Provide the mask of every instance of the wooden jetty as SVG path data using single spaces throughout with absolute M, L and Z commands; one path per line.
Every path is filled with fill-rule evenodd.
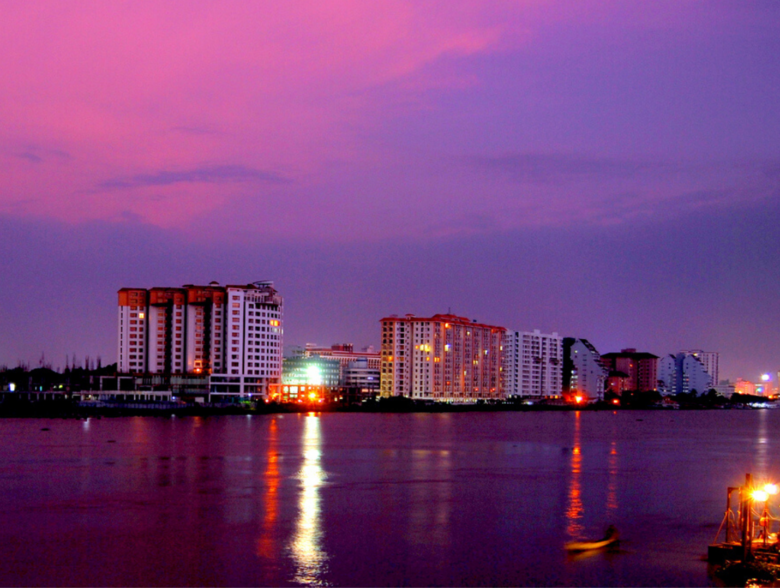
M 746 474 L 745 485 L 738 487 L 728 487 L 726 507 L 724 517 L 714 541 L 708 548 L 708 560 L 712 563 L 737 562 L 745 563 L 758 560 L 774 564 L 780 563 L 780 544 L 778 540 L 780 532 L 773 531 L 774 523 L 780 520 L 772 517 L 769 503 L 771 497 L 778 495 L 778 487 L 774 484 L 754 485 L 751 474 Z M 736 493 L 738 497 L 737 510 L 732 506 L 732 497 Z M 724 541 L 719 542 L 722 533 L 725 529 Z

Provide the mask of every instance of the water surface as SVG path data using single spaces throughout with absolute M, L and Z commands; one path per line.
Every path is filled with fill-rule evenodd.
M 703 558 L 723 516 L 726 487 L 739 485 L 748 471 L 761 479 L 780 480 L 774 431 L 780 430 L 780 411 L 578 412 L 418 414 L 316 414 L 197 418 L 128 418 L 77 420 L 0 419 L 0 585 L 449 585 L 702 586 L 711 584 Z M 562 548 L 568 540 L 599 537 L 609 523 L 617 526 L 626 540 L 620 551 L 570 556 Z

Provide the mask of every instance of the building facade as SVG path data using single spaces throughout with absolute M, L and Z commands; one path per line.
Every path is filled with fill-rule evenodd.
M 332 387 L 338 387 L 340 383 L 340 368 L 338 360 L 316 356 L 309 357 L 299 356 L 294 356 L 283 359 L 283 366 L 282 383 L 290 385 L 306 385 Z
M 699 394 L 707 393 L 713 386 L 711 375 L 706 371 L 704 366 L 696 356 L 683 352 L 675 356 L 669 355 L 660 358 L 658 362 L 658 380 L 657 389 L 661 394 L 666 395 L 695 392 Z
M 692 355 L 700 361 L 705 370 L 709 374 L 711 381 L 712 388 L 719 383 L 719 352 L 709 352 L 695 349 L 681 351 L 680 353 L 687 355 Z
M 541 398 L 556 398 L 562 395 L 563 387 L 563 338 L 556 333 L 544 334 L 537 330 L 530 332 L 508 331 L 504 348 L 504 383 L 506 396 Z
M 674 355 L 668 354 L 658 359 L 657 373 L 658 379 L 657 390 L 663 395 L 672 395 L 677 393 L 677 362 Z
M 346 370 L 351 363 L 357 360 L 365 360 L 369 369 L 374 370 L 379 373 L 381 362 L 380 352 L 376 352 L 372 346 L 367 347 L 360 351 L 354 351 L 354 346 L 351 344 L 335 344 L 328 347 L 320 347 L 309 342 L 305 347 L 298 352 L 305 357 L 322 357 L 337 360 L 340 367 L 340 375 L 341 385 L 346 385 Z
M 592 400 L 603 400 L 607 376 L 607 372 L 601 361 L 601 357 L 596 349 L 588 340 L 571 338 L 563 338 L 563 366 L 562 385 L 564 393 L 583 395 Z
M 280 382 L 283 339 L 283 301 L 271 282 L 256 282 L 251 284 L 221 286 L 213 281 L 207 286 L 186 285 L 180 288 L 155 288 L 149 289 L 123 288 L 119 290 L 118 369 L 120 373 L 147 374 L 194 374 L 208 376 L 211 396 L 267 394 L 268 384 Z
M 479 400 L 504 398 L 501 361 L 506 328 L 478 323 L 450 314 L 438 314 L 428 318 L 417 317 L 413 315 L 385 317 L 381 320 L 382 330 L 380 393 L 382 397 L 405 396 L 416 399 L 452 402 L 475 402 Z
M 371 367 L 368 358 L 360 358 L 353 361 L 349 362 L 342 372 L 343 374 L 341 385 L 350 388 L 358 388 L 363 392 L 369 394 L 375 394 L 379 392 L 380 386 L 380 367 Z
M 625 381 L 623 385 L 624 390 L 628 390 L 642 392 L 653 391 L 657 389 L 658 384 L 657 380 L 658 356 L 644 352 L 638 352 L 631 347 L 618 352 L 602 354 L 602 362 L 609 373 L 609 379 L 618 378 L 618 373 L 623 374 Z

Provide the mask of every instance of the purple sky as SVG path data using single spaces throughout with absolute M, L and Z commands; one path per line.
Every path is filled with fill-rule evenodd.
M 780 2 L 609 2 L 305 1 L 38 2 L 5 0 L 0 12 L 0 364 L 37 363 L 42 351 L 55 366 L 64 364 L 66 354 L 116 360 L 116 290 L 125 286 L 150 287 L 209 282 L 238 283 L 272 278 L 286 299 L 285 344 L 378 343 L 378 319 L 389 314 L 453 312 L 513 329 L 541 329 L 590 339 L 602 353 L 630 346 L 660 354 L 693 347 L 721 351 L 721 376 L 754 379 L 780 364 Z

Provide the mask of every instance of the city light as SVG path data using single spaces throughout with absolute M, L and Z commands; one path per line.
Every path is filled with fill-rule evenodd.
M 320 370 L 318 366 L 314 365 L 307 366 L 307 384 L 312 385 L 318 386 L 322 385 L 322 375 Z
M 761 376 L 761 380 L 765 382 L 769 381 L 771 378 L 770 374 L 766 373 Z
M 768 483 L 764 486 L 763 491 L 765 492 L 769 495 L 777 495 L 779 490 L 778 491 L 778 486 L 775 484 Z
M 761 502 L 765 502 L 768 498 L 768 494 L 766 491 L 762 490 L 754 490 L 752 493 L 752 498 L 756 501 Z

